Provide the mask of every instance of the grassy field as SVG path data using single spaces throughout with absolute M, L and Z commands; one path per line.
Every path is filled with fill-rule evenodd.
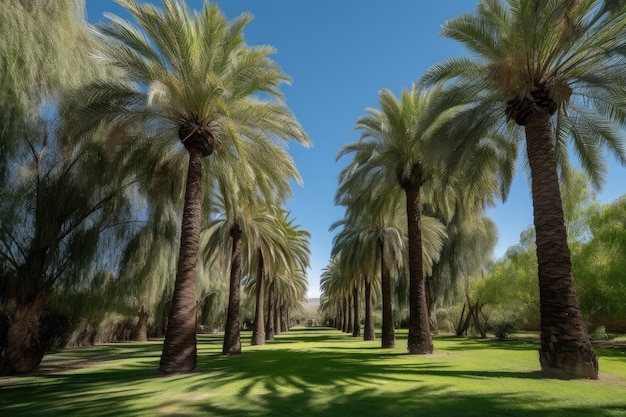
M 413 356 L 405 353 L 406 333 L 399 332 L 397 350 L 379 349 L 380 342 L 365 342 L 331 329 L 292 329 L 265 346 L 249 347 L 249 333 L 243 333 L 244 353 L 237 357 L 221 357 L 221 336 L 199 336 L 199 360 L 197 372 L 193 374 L 159 377 L 157 370 L 161 347 L 160 342 L 109 345 L 67 350 L 45 356 L 39 375 L 16 378 L 0 377 L 0 416 L 85 416 L 93 417 L 118 416 L 378 416 L 626 416 L 626 350 L 614 348 L 599 349 L 601 373 L 599 381 L 546 379 L 538 371 L 538 346 L 532 342 L 481 340 L 447 337 L 435 337 L 435 355 Z

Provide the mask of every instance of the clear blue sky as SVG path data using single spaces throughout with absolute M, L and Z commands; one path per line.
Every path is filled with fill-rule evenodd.
M 447 19 L 475 9 L 476 0 L 224 0 L 216 2 L 231 19 L 244 12 L 251 12 L 255 17 L 244 32 L 249 45 L 270 44 L 278 50 L 274 58 L 292 79 L 292 84 L 284 87 L 288 104 L 315 145 L 308 150 L 296 145 L 289 147 L 304 181 L 304 187 L 294 186 L 294 199 L 287 204 L 298 223 L 312 234 L 312 249 L 311 268 L 308 272 L 310 298 L 319 296 L 319 274 L 329 261 L 333 235 L 327 230 L 333 222 L 343 217 L 343 210 L 333 204 L 338 175 L 347 160 L 335 162 L 335 155 L 342 145 L 358 140 L 358 133 L 352 130 L 355 120 L 369 107 L 376 107 L 378 91 L 385 87 L 398 94 L 421 76 L 428 67 L 449 57 L 463 55 L 465 50 L 458 44 L 438 37 L 441 24 Z M 499 242 L 495 252 L 496 257 L 501 256 L 507 247 L 518 242 L 520 232 L 532 224 L 532 206 L 528 184 L 524 171 L 520 170 L 513 184 L 511 195 L 506 203 L 488 210 L 499 229 Z M 626 170 L 610 158 L 608 182 L 598 197 L 601 202 L 609 202 L 626 192 Z M 104 11 L 126 16 L 121 8 L 111 0 L 86 0 L 89 22 L 102 21 Z M 191 8 L 200 8 L 203 0 L 187 0 Z

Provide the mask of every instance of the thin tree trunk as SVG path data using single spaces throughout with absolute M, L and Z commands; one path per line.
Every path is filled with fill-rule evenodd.
M 464 302 L 458 322 L 456 324 L 455 331 L 455 335 L 458 336 L 462 336 L 466 334 L 467 328 L 469 325 L 469 321 L 467 317 L 471 316 L 469 315 L 466 317 L 465 313 L 466 309 L 466 305 Z
M 343 296 L 342 315 L 343 317 L 342 330 L 345 334 L 346 333 L 348 332 L 349 314 L 347 297 Z
M 280 320 L 280 306 L 277 299 L 275 304 L 274 321 L 274 329 L 275 335 L 279 335 L 282 332 Z
M 375 332 L 374 323 L 373 308 L 374 310 L 371 289 L 372 284 L 370 279 L 365 279 L 365 312 L 364 335 L 364 341 L 375 341 Z
M 560 194 L 560 189 L 555 160 L 554 137 L 552 123 L 549 114 L 536 114 L 526 122 L 525 128 L 528 157 L 531 171 L 534 221 L 536 233 L 536 239 L 540 296 L 541 332 L 540 365 L 543 371 L 549 373 L 564 374 L 575 377 L 597 379 L 598 375 L 598 359 L 591 344 L 581 312 L 575 286 Z
M 274 309 L 275 299 L 275 278 L 270 281 L 268 292 L 268 314 L 266 328 L 266 340 L 273 341 L 275 336 L 274 323 L 274 315 L 275 307 Z
M 145 342 L 148 340 L 147 335 L 147 325 L 149 314 L 145 309 L 143 305 L 139 308 L 138 315 L 138 321 L 133 330 L 131 334 L 131 340 L 138 342 Z
M 240 319 L 239 315 L 240 299 L 241 266 L 242 260 L 242 230 L 239 224 L 235 223 L 231 228 L 230 234 L 233 240 L 232 245 L 229 298 L 222 353 L 226 355 L 241 354 L 240 328 Z
M 195 149 L 189 149 L 189 162 L 183 211 L 179 255 L 176 279 L 160 363 L 160 372 L 166 374 L 190 372 L 196 368 L 197 358 L 196 333 L 196 272 L 202 211 L 202 153 Z
M 354 323 L 352 316 L 352 296 L 346 295 L 346 333 L 352 333 L 352 326 Z
M 437 309 L 435 303 L 429 303 L 427 307 L 428 308 L 429 324 L 430 331 L 435 334 L 439 334 L 438 327 L 438 322 L 437 318 L 436 309 Z
M 353 291 L 353 307 L 354 319 L 352 337 L 361 337 L 361 332 L 359 312 L 359 293 L 358 288 L 355 284 Z
M 392 300 L 391 277 L 385 266 L 384 255 L 384 242 L 380 241 L 379 243 L 381 259 L 381 276 L 382 298 L 382 325 L 381 344 L 382 348 L 395 348 L 395 334 L 393 314 L 392 304 Z
M 44 350 L 39 335 L 39 330 L 41 314 L 47 303 L 47 297 L 45 293 L 41 292 L 30 301 L 17 300 L 14 314 L 9 319 L 8 336 L 8 343 L 1 362 L 1 366 L 0 370 L 2 374 L 22 374 L 34 372 L 38 369 L 44 355 Z
M 256 303 L 254 324 L 251 345 L 265 345 L 265 326 L 264 311 L 265 297 L 264 266 L 264 262 L 261 250 L 259 248 L 258 253 L 258 263 L 256 285 Z
M 337 330 L 342 330 L 343 328 L 343 322 L 344 318 L 343 317 L 343 313 L 342 309 L 341 302 L 338 302 L 337 304 L 338 318 L 337 323 L 337 327 L 336 325 Z
M 279 307 L 280 319 L 281 331 L 287 331 L 289 330 L 287 314 L 287 310 L 284 304 Z
M 409 320 L 408 351 L 412 354 L 428 354 L 433 352 L 432 338 L 429 329 L 428 309 L 426 303 L 425 277 L 423 272 L 422 251 L 422 242 L 420 196 L 419 180 L 416 184 L 411 184 L 405 188 L 408 232 L 409 260 L 409 307 L 410 315 Z

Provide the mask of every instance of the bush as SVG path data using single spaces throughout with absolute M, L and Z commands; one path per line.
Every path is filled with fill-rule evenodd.
M 517 323 L 513 321 L 507 320 L 503 320 L 497 322 L 492 325 L 490 330 L 494 333 L 498 340 L 504 340 L 508 338 L 512 332 L 517 329 Z
M 609 337 L 608 337 L 605 326 L 599 326 L 590 334 L 590 338 L 597 341 L 600 340 L 608 340 Z

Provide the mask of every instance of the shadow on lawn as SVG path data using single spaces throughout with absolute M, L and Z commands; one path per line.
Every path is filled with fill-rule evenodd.
M 220 354 L 222 339 L 219 335 L 199 335 L 198 373 L 158 378 L 157 370 L 161 343 L 111 345 L 78 352 L 80 357 L 98 361 L 111 360 L 96 368 L 29 378 L 17 378 L 6 384 L 0 381 L 0 413 L 3 417 L 16 416 L 80 416 L 103 417 L 147 415 L 173 416 L 193 415 L 216 416 L 356 416 L 360 417 L 377 416 L 437 415 L 446 416 L 518 416 L 530 413 L 537 417 L 560 416 L 615 416 L 626 409 L 626 400 L 622 409 L 557 408 L 529 402 L 528 394 L 524 390 L 524 380 L 542 377 L 537 373 L 510 372 L 482 370 L 457 370 L 447 365 L 444 358 L 431 357 L 426 361 L 415 362 L 397 361 L 406 355 L 403 348 L 391 350 L 368 349 L 357 354 L 347 351 L 358 347 L 336 346 L 336 341 L 351 336 L 322 329 L 316 332 L 297 329 L 277 338 L 272 344 L 248 350 L 248 342 L 244 342 L 244 355 L 226 358 Z M 512 378 L 519 380 L 520 394 L 510 395 L 459 394 L 454 386 L 454 378 L 476 379 L 476 384 L 484 383 L 483 379 Z M 316 342 L 301 349 L 290 348 L 291 342 Z M 496 348 L 468 341 L 467 348 Z M 450 382 L 433 384 L 433 379 Z M 534 349 L 533 345 L 518 348 Z M 318 342 L 330 342 L 328 347 Z

